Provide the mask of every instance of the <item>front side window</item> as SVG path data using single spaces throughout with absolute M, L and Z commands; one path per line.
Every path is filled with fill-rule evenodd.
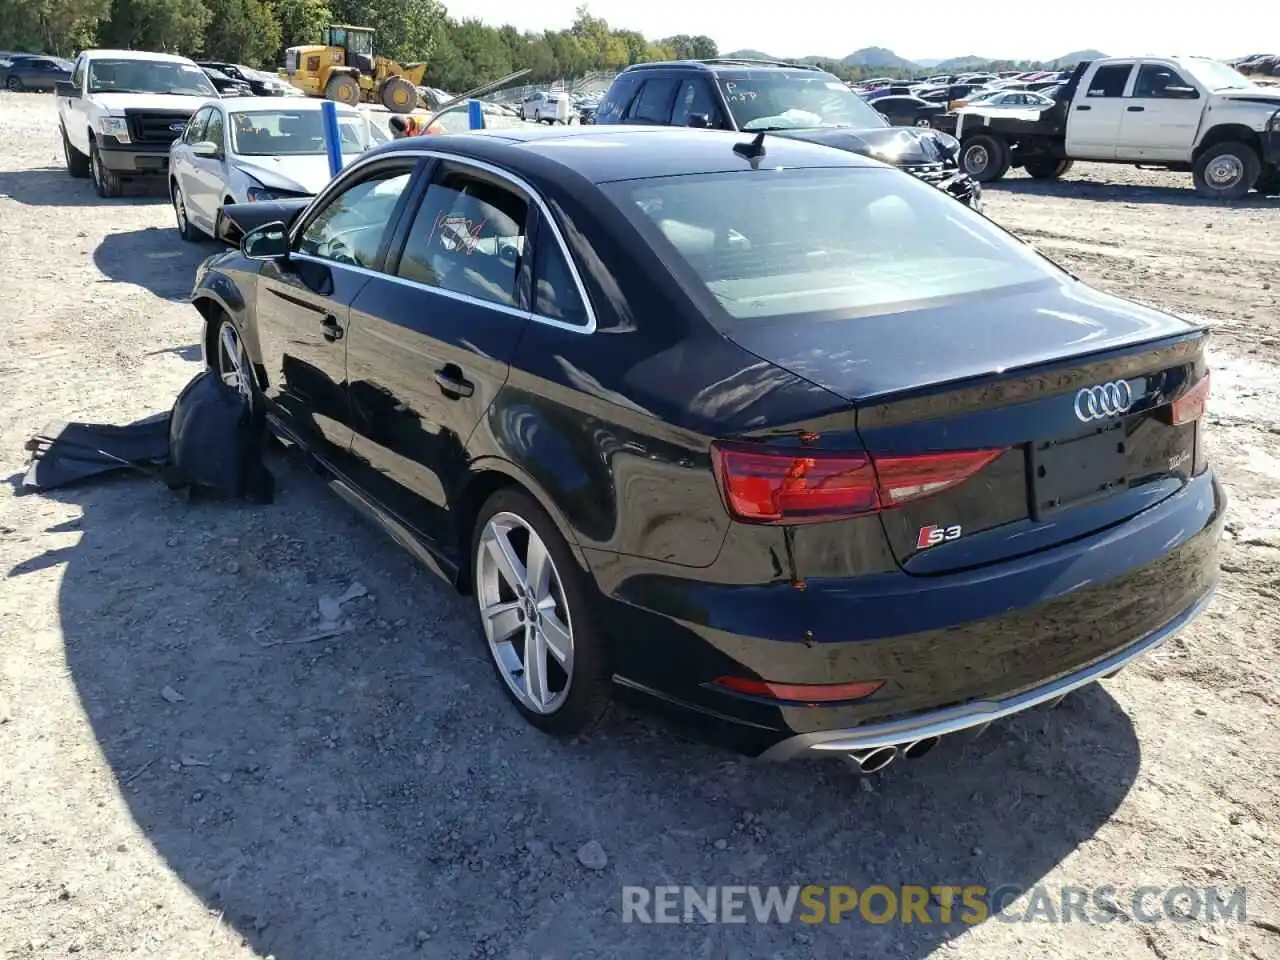
M 1095 73 L 1089 84 L 1088 97 L 1118 98 L 1123 96 L 1128 79 L 1133 68 L 1133 64 L 1103 65 Z
M 106 58 L 91 60 L 88 66 L 88 93 L 133 93 L 192 96 L 217 96 L 216 89 L 205 73 L 198 67 L 180 62 Z
M 888 126 L 885 118 L 849 89 L 847 85 L 832 75 L 815 71 L 750 72 L 739 77 L 719 79 L 720 88 L 738 128 L 745 131 L 774 130 L 832 127 L 876 128 Z
M 1161 64 L 1144 64 L 1139 67 L 1133 93 L 1134 98 L 1169 99 L 1193 99 L 1184 93 L 1171 92 L 1171 88 L 1191 89 L 1192 93 L 1196 93 L 1193 87 L 1173 69 Z
M 1024 245 L 935 188 L 891 170 L 852 167 L 835 169 L 783 169 L 673 177 L 605 184 L 603 188 L 665 260 L 683 262 L 710 295 L 712 322 L 732 323 L 785 317 L 835 319 L 906 311 L 928 301 L 997 291 L 1058 276 L 1055 269 Z
M 528 207 L 524 198 L 494 183 L 459 172 L 447 172 L 440 181 L 431 184 L 414 219 L 396 272 L 403 278 L 505 306 L 516 306 L 516 281 L 524 248 Z
M 339 263 L 376 269 L 382 242 L 396 213 L 398 203 L 410 180 L 412 171 L 392 168 L 378 173 L 348 187 L 331 199 L 302 232 L 298 248 L 299 252 Z
M 183 136 L 184 142 L 190 144 L 202 142 L 212 108 L 205 107 L 198 111 L 189 122 Z
M 224 149 L 224 117 L 220 110 L 211 108 L 203 136 L 204 140 L 216 144 L 220 150 Z
M 326 153 L 321 110 L 283 109 L 268 109 L 257 111 L 238 111 L 233 115 L 232 132 L 232 149 L 241 156 L 320 156 Z M 344 154 L 357 154 L 369 148 L 375 142 L 370 123 L 360 114 L 338 113 L 341 148 Z
M 644 84 L 629 113 L 628 119 L 638 124 L 657 124 L 664 125 L 670 122 L 672 102 L 679 81 L 674 78 L 652 78 Z

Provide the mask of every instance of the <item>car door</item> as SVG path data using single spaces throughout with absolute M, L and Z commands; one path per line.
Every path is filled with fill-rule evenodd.
M 1203 113 L 1203 100 L 1198 89 L 1171 65 L 1161 62 L 1139 62 L 1131 96 L 1127 98 L 1121 126 L 1119 159 L 1189 162 Z
M 255 304 L 259 352 L 266 381 L 264 393 L 283 423 L 294 435 L 334 464 L 342 464 L 350 445 L 351 431 L 346 379 L 349 306 L 383 262 L 393 228 L 402 211 L 417 163 L 414 159 L 390 158 L 358 165 L 328 187 L 293 229 L 289 258 L 263 264 L 256 287 Z
M 202 141 L 207 124 L 212 111 L 212 107 L 204 107 L 197 111 L 192 117 L 182 135 L 171 148 L 170 157 L 170 173 L 181 191 L 188 218 L 192 215 L 190 198 L 195 187 L 193 172 L 191 145 Z
M 494 171 L 450 160 L 439 163 L 383 275 L 363 287 L 352 304 L 348 367 L 353 426 L 352 463 L 358 485 L 442 555 L 454 555 L 459 546 L 454 541 L 450 502 L 467 467 L 466 442 L 507 379 L 510 360 L 529 321 L 530 266 L 527 246 L 531 201 L 528 190 Z
M 189 186 L 184 187 L 189 216 L 199 227 L 207 232 L 212 232 L 218 209 L 221 205 L 225 187 L 226 139 L 226 128 L 225 114 L 221 108 L 211 105 L 200 142 L 212 142 L 218 149 L 216 156 L 202 157 L 188 150 L 186 160 L 189 170 L 187 178 Z
M 1134 69 L 1134 62 L 1102 64 L 1081 83 L 1068 116 L 1067 135 L 1067 153 L 1074 158 L 1107 160 L 1116 159 L 1123 115 L 1127 101 L 1125 97 Z

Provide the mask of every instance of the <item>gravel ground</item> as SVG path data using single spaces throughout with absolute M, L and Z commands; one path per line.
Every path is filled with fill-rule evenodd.
M 273 507 L 184 503 L 153 481 L 124 479 L 44 496 L 17 496 L 27 436 L 56 418 L 121 422 L 165 408 L 197 367 L 198 316 L 184 301 L 196 263 L 215 248 L 181 244 L 163 195 L 103 201 L 63 171 L 51 98 L 0 93 L 0 296 L 7 347 L 0 356 L 6 408 L 0 436 L 0 792 L 0 953 L 6 957 L 329 958 L 930 956 L 1048 958 L 1279 957 L 1280 711 L 1276 602 L 1280 597 L 1280 275 L 1280 201 L 1218 207 L 1195 200 L 1188 177 L 1084 165 L 1058 185 L 1012 180 L 989 191 L 989 215 L 1100 287 L 1205 319 L 1214 326 L 1213 456 L 1232 498 L 1217 602 L 1182 636 L 1111 681 L 870 779 L 856 780 L 837 765 L 766 766 L 682 740 L 654 720 L 621 712 L 587 742 L 557 743 L 522 725 L 500 695 L 466 605 L 355 516 L 305 467 L 276 461 L 280 497 Z M 620 922 L 622 884 L 1011 884 L 1247 887 L 1248 922 L 1053 924 L 628 925 Z M 343 608 L 355 631 L 324 642 L 289 644 L 315 627 L 318 601 L 356 582 L 369 591 Z

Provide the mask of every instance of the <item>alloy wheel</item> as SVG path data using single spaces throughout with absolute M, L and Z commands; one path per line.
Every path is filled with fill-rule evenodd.
M 217 357 L 219 376 L 223 383 L 233 388 L 250 403 L 252 403 L 252 382 L 247 355 L 245 353 L 238 332 L 232 323 L 224 321 L 219 330 Z
M 520 704 L 536 714 L 553 715 L 568 698 L 574 666 L 574 636 L 563 584 L 546 544 L 528 523 L 512 512 L 500 512 L 489 519 L 480 536 L 476 560 L 476 600 L 489 649 L 508 688 Z

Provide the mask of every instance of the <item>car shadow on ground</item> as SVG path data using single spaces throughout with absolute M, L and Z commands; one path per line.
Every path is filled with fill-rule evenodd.
M 81 207 L 95 205 L 149 205 L 159 202 L 169 202 L 163 177 L 153 177 L 125 182 L 123 196 L 116 198 L 99 198 L 90 180 L 70 177 L 64 167 L 47 168 L 0 172 L 0 198 L 7 197 L 19 203 L 31 206 L 70 206 Z
M 140 286 L 165 299 L 183 301 L 189 298 L 196 269 L 203 260 L 228 248 L 211 240 L 196 242 L 183 242 L 174 226 L 112 233 L 105 236 L 94 251 L 93 258 L 97 269 L 110 280 Z
M 1188 174 L 1187 184 L 1183 186 L 1146 186 L 1106 183 L 1068 178 L 1056 181 L 1040 181 L 1024 177 L 1004 179 L 982 185 L 984 191 L 1056 197 L 1111 203 L 1155 204 L 1200 207 L 1280 210 L 1280 197 L 1265 197 L 1255 192 L 1237 201 L 1219 201 L 1202 198 L 1191 188 Z
M 155 480 L 128 478 L 51 493 L 80 513 L 56 524 L 70 542 L 0 573 L 0 579 L 61 563 L 60 610 L 67 662 L 92 728 L 137 823 L 177 877 L 259 953 L 283 960 L 347 960 L 351 957 L 652 956 L 924 956 L 968 929 L 956 913 L 950 923 L 869 923 L 855 913 L 840 924 L 639 925 L 622 923 L 623 885 L 968 885 L 1031 887 L 1099 829 L 1120 805 L 1138 773 L 1139 750 L 1129 718 L 1100 686 L 1076 694 L 1054 710 L 1028 714 L 862 781 L 835 762 L 770 766 L 686 741 L 655 721 L 624 711 L 581 742 L 556 741 L 522 723 L 501 693 L 467 604 L 334 498 L 318 475 L 292 460 L 273 455 L 279 498 L 269 507 L 179 500 Z M 312 640 L 318 597 L 338 595 L 357 579 L 370 593 L 342 608 L 353 632 Z M 583 867 L 576 852 L 589 840 L 599 840 L 609 860 L 599 872 Z

